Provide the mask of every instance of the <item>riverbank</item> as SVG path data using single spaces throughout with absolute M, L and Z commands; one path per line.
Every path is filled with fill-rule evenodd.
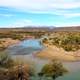
M 76 51 L 73 52 L 73 51 L 68 52 L 61 48 L 59 48 L 54 45 L 54 46 L 46 44 L 43 44 L 47 47 L 45 49 L 37 53 L 36 56 L 40 58 L 51 59 L 57 59 L 63 61 L 79 61 L 80 59 L 80 50 Z
M 20 42 L 21 41 L 17 39 L 7 38 L 1 38 L 0 41 L 0 50 L 3 50 L 7 48 L 8 46 L 16 44 Z

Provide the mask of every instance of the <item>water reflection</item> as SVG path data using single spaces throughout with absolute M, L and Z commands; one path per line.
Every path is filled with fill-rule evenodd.
M 18 55 L 23 55 L 30 54 L 41 50 L 45 47 L 40 43 L 40 40 L 36 39 L 28 39 L 30 40 L 25 40 L 18 44 L 10 46 L 6 49 L 7 52 L 11 54 Z
M 23 41 L 19 44 L 14 45 L 9 47 L 6 51 L 11 54 L 13 54 L 13 56 L 14 58 L 22 56 L 23 59 L 24 57 L 24 60 L 29 61 L 34 61 L 32 62 L 36 64 L 36 70 L 39 71 L 40 71 L 41 67 L 49 61 L 47 60 L 40 59 L 34 56 L 34 54 L 38 51 L 42 51 L 40 50 L 44 49 L 44 47 L 40 42 L 39 40 L 33 39 L 28 39 L 30 40 L 25 40 Z M 80 62 L 63 62 L 64 66 L 69 70 L 69 74 L 63 76 L 56 79 L 57 80 L 80 80 Z M 37 80 L 35 77 L 33 80 Z M 26 56 L 23 56 L 24 55 Z

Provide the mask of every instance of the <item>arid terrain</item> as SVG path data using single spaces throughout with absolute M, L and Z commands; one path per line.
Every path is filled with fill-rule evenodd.
M 8 28 L 0 29 L 0 79 L 3 80 L 22 80 L 45 80 L 49 77 L 51 77 L 50 79 L 52 80 L 52 78 L 55 79 L 60 76 L 65 77 L 62 75 L 68 73 L 68 69 L 70 71 L 69 75 L 70 75 L 74 74 L 71 72 L 75 71 L 77 72 L 76 76 L 78 73 L 78 71 L 79 69 L 80 71 L 79 65 L 80 67 L 79 63 L 78 63 L 80 60 L 80 27 L 78 26 L 79 27 L 75 27 L 59 28 L 50 28 L 46 27 L 36 28 L 35 27 L 31 28 Z M 77 64 L 78 66 L 74 65 Z M 73 68 L 76 67 L 75 69 Z M 61 78 L 60 80 L 62 80 Z
M 47 59 L 53 59 L 51 60 L 55 59 L 63 61 L 79 61 L 80 59 L 80 50 L 74 51 L 76 52 L 72 51 L 68 52 L 61 48 L 59 48 L 55 46 L 45 45 L 46 47 L 44 50 L 36 54 L 37 57 L 44 59 L 44 58 Z

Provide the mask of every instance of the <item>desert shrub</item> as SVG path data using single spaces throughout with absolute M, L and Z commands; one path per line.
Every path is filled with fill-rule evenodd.
M 75 32 L 77 33 L 71 32 L 73 33 L 67 32 L 61 33 L 57 32 L 54 36 L 49 36 L 51 35 L 47 36 L 48 38 L 48 44 L 56 45 L 57 47 L 61 47 L 66 51 L 75 51 L 80 49 L 80 33 Z M 44 38 L 43 44 L 46 40 Z M 53 34 L 54 34 L 54 33 L 53 32 Z
M 64 68 L 61 62 L 54 60 L 52 60 L 52 62 L 48 64 L 44 65 L 40 73 L 39 74 L 40 77 L 46 76 L 44 77 L 50 77 L 54 80 L 60 76 L 62 76 L 66 73 L 68 72 L 66 68 Z
M 1 52 L 0 55 L 0 67 L 4 68 L 8 68 L 13 66 L 14 64 L 14 62 L 8 54 L 4 52 Z

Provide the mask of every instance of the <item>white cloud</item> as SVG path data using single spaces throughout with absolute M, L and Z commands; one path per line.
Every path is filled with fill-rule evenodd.
M 12 17 L 14 15 L 10 14 L 0 14 L 0 16 L 5 17 Z
M 67 10 L 71 9 L 75 9 L 78 8 L 79 10 L 80 6 L 80 1 L 78 0 L 0 0 L 0 6 L 8 7 L 20 10 L 21 11 L 29 12 L 34 13 L 38 13 L 36 14 L 40 13 L 44 14 L 43 13 L 49 14 L 53 14 L 63 16 L 66 18 L 77 17 L 75 16 L 80 16 L 80 13 L 75 13 L 75 11 L 72 13 L 71 13 Z
M 42 10 L 46 10 L 44 11 L 48 10 L 46 11 L 53 9 L 69 9 L 76 8 L 80 8 L 80 1 L 76 1 L 78 0 L 74 1 L 74 0 L 71 1 L 67 0 L 69 1 L 65 0 L 0 0 L 0 6 L 4 6 L 16 8 L 21 8 L 19 9 L 23 8 L 21 9 L 32 10 L 39 10 L 37 11 Z
M 68 27 L 73 26 L 71 27 L 80 26 L 80 23 L 78 22 L 76 22 L 68 23 L 67 22 L 63 24 L 56 24 L 56 27 Z
M 70 13 L 69 9 L 78 9 L 76 8 L 80 9 L 80 1 L 78 0 L 0 0 L 0 6 L 8 7 L 20 10 L 21 11 L 29 12 L 39 14 L 37 13 L 42 14 L 40 13 L 44 14 L 42 13 L 51 14 L 62 16 L 66 18 L 70 18 L 78 16 L 80 16 L 80 13 Z M 7 14 L 6 16 L 8 16 Z
M 21 19 L 23 20 L 17 20 L 14 22 L 6 25 L 0 26 L 1 27 L 6 27 L 6 28 L 8 27 L 12 28 L 17 27 L 22 27 L 29 26 L 34 27 L 35 26 L 36 27 L 45 26 L 43 27 L 47 26 L 51 26 L 47 24 L 42 24 L 38 22 L 37 23 L 31 20 L 25 19 Z
M 32 21 L 27 19 L 23 19 L 25 20 L 18 20 L 14 22 L 11 24 L 5 25 L 8 27 L 21 27 L 26 26 L 32 24 Z
M 69 14 L 64 14 L 64 17 L 68 18 L 79 17 L 80 17 L 80 13 L 67 13 Z
M 80 17 L 80 13 L 76 13 L 64 12 L 58 11 L 51 14 L 54 14 L 60 16 L 67 18 Z
M 33 24 L 32 20 L 24 19 L 20 20 L 17 20 L 10 23 L 4 24 L 1 26 L 0 24 L 0 28 L 5 28 L 9 27 L 12 28 L 17 27 L 21 27 L 28 26 Z

